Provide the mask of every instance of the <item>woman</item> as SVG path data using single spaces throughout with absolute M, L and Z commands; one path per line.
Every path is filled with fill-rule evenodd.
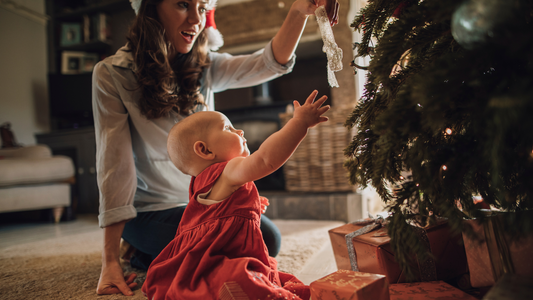
M 190 178 L 177 170 L 169 159 L 166 150 L 166 144 L 168 133 L 172 126 L 196 110 L 214 110 L 213 93 L 230 88 L 253 86 L 290 72 L 294 63 L 294 52 L 308 17 L 320 5 L 326 4 L 332 24 L 336 23 L 338 5 L 335 0 L 321 0 L 317 4 L 312 0 L 296 0 L 292 5 L 287 17 L 279 31 L 269 44 L 262 50 L 250 55 L 234 56 L 212 52 L 208 50 L 209 39 L 205 30 L 207 14 L 211 13 L 215 0 L 208 2 L 197 0 L 133 0 L 132 5 L 138 15 L 129 33 L 127 45 L 95 66 L 93 74 L 93 108 L 97 146 L 97 175 L 100 194 L 100 206 L 99 223 L 104 230 L 104 247 L 102 257 L 102 268 L 97 288 L 97 294 L 121 293 L 127 295 L 133 295 L 135 273 L 124 277 L 119 258 L 121 237 L 137 249 L 131 263 L 137 268 L 147 268 L 150 263 L 173 238 L 187 202 Z M 263 216 L 261 220 L 261 227 L 270 255 L 275 256 L 279 248 L 279 234 L 272 222 Z

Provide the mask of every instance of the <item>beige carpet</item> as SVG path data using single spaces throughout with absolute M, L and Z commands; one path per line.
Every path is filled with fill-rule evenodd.
M 20 300 L 33 299 L 145 299 L 140 288 L 136 288 L 134 297 L 129 297 L 118 295 L 97 296 L 95 291 L 99 276 L 101 264 L 102 230 L 96 229 L 91 232 L 49 240 L 30 243 L 4 249 L 0 255 L 0 299 Z M 305 264 L 325 243 L 329 243 L 327 230 L 341 225 L 343 223 L 332 221 L 280 220 L 274 220 L 282 234 L 282 245 L 278 260 L 278 266 L 281 271 L 297 274 Z M 139 286 L 143 283 L 145 273 L 137 271 Z M 126 267 L 126 272 L 131 272 L 131 268 Z

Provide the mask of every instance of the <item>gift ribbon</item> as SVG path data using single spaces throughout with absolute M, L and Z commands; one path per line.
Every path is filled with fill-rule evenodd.
M 335 76 L 333 72 L 337 72 L 342 70 L 342 58 L 343 56 L 342 49 L 336 44 L 327 13 L 324 6 L 320 6 L 315 10 L 315 14 L 319 27 L 324 45 L 323 46 L 323 52 L 326 53 L 328 62 L 327 67 L 328 81 L 331 87 L 339 87 L 338 83 Z
M 432 281 L 436 281 L 437 279 L 436 264 L 434 259 L 430 256 L 423 261 L 422 261 L 417 256 L 417 262 L 419 267 L 420 275 L 421 276 L 420 280 L 424 282 Z M 428 236 L 426 230 L 423 228 L 417 227 L 413 227 L 415 232 L 418 236 L 419 240 L 423 243 L 430 253 L 432 253 Z
M 509 248 L 501 228 L 500 220 L 495 216 L 490 216 L 483 225 L 488 250 L 495 281 L 497 280 L 507 273 L 514 274 L 514 266 L 512 262 Z
M 374 219 L 368 219 L 358 220 L 350 224 L 364 226 L 364 227 L 357 230 L 346 235 L 345 236 L 348 252 L 350 260 L 350 264 L 353 271 L 357 272 L 359 271 L 357 263 L 356 254 L 354 246 L 352 241 L 354 237 L 365 234 L 377 229 L 384 227 L 385 223 L 385 219 L 381 217 L 378 217 Z
M 355 248 L 353 244 L 353 238 L 368 233 L 385 226 L 386 222 L 384 218 L 380 216 L 374 219 L 363 219 L 350 223 L 354 225 L 365 226 L 344 236 L 345 238 L 349 256 L 352 271 L 359 272 Z M 423 261 L 417 260 L 421 277 L 421 281 L 433 281 L 437 280 L 436 265 L 434 259 L 430 257 Z M 431 253 L 431 250 L 428 236 L 426 230 L 422 228 L 413 226 L 414 229 L 419 238 Z

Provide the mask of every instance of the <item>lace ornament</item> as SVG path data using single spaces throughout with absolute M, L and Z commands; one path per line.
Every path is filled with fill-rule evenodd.
M 324 45 L 323 46 L 323 52 L 326 53 L 328 62 L 327 66 L 328 80 L 330 86 L 333 87 L 339 87 L 339 86 L 334 73 L 342 70 L 342 58 L 343 56 L 342 49 L 336 44 L 329 20 L 324 6 L 320 6 L 315 10 L 315 14 L 319 27 Z

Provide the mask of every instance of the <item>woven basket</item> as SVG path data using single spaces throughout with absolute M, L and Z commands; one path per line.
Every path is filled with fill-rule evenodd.
M 349 183 L 348 172 L 343 166 L 345 159 L 343 152 L 352 138 L 352 133 L 343 125 L 352 109 L 336 109 L 333 108 L 324 115 L 329 117 L 329 121 L 318 125 L 310 129 L 307 135 L 291 157 L 286 163 L 283 168 L 285 180 L 285 186 L 287 191 L 309 192 L 338 192 L 353 191 L 357 188 Z M 292 117 L 292 113 L 281 113 L 280 117 L 283 127 Z

